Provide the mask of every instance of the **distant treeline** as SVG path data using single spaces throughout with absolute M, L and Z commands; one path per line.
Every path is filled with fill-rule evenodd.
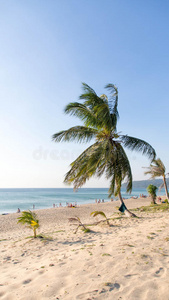
M 140 188 L 147 188 L 148 186 L 148 185 L 152 184 L 158 187 L 158 189 L 163 182 L 163 180 L 161 179 L 155 179 L 153 180 L 147 180 L 137 181 L 133 181 L 133 188 L 139 189 Z M 169 178 L 167 178 L 167 184 L 169 187 Z M 122 186 L 123 187 L 127 186 L 126 185 L 125 182 Z

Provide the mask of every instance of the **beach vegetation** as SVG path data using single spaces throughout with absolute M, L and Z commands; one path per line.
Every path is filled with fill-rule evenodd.
M 84 233 L 87 233 L 91 231 L 89 228 L 84 229 L 83 227 L 82 230 Z
M 148 192 L 152 200 L 152 204 L 156 204 L 156 200 L 157 194 L 156 193 L 158 188 L 154 185 L 150 184 L 147 188 L 147 192 Z
M 20 217 L 18 217 L 18 223 L 20 223 L 24 225 L 25 224 L 27 224 L 27 227 L 33 229 L 34 237 L 35 239 L 37 236 L 36 231 L 38 227 L 39 229 L 39 221 L 36 214 L 33 211 L 32 213 L 29 209 L 29 211 L 23 211 Z
M 53 241 L 54 240 L 53 237 L 43 234 L 40 234 L 36 236 L 39 238 L 44 242 Z
M 56 233 L 65 232 L 65 230 L 59 230 L 55 231 L 50 232 L 52 233 Z
M 147 236 L 148 239 L 153 239 L 155 238 L 151 236 Z
M 108 253 L 103 253 L 102 256 L 112 256 Z
M 43 234 L 40 234 L 36 235 L 36 238 L 38 238 L 43 242 L 53 241 L 54 240 L 51 236 L 47 236 Z M 33 236 L 27 236 L 26 239 L 29 239 L 35 237 Z
M 166 176 L 169 175 L 169 173 L 166 174 L 166 169 L 163 163 L 159 157 L 158 159 L 154 159 L 148 168 L 145 168 L 148 170 L 143 174 L 147 175 L 147 174 L 151 175 L 150 179 L 154 179 L 158 177 L 162 177 L 163 178 L 163 182 L 159 189 L 160 191 L 164 186 L 165 190 L 167 199 L 167 202 L 169 202 L 169 196 L 167 184 L 166 180 Z
M 110 226 L 110 225 L 109 221 L 104 212 L 100 211 L 95 211 L 90 214 L 93 215 L 93 217 L 95 217 L 99 215 L 103 216 L 106 220 L 108 226 Z
M 130 136 L 126 134 L 124 135 L 117 131 L 117 122 L 119 118 L 118 108 L 118 88 L 113 84 L 109 84 L 105 87 L 110 93 L 110 97 L 103 94 L 99 97 L 91 87 L 84 83 L 83 84 L 83 92 L 79 98 L 80 102 L 73 102 L 68 104 L 65 108 L 65 113 L 79 118 L 83 125 L 75 126 L 65 130 L 55 133 L 52 137 L 54 142 L 59 142 L 63 141 L 68 142 L 89 142 L 93 139 L 95 139 L 94 143 L 81 153 L 70 165 L 70 169 L 65 176 L 64 182 L 67 184 L 73 184 L 75 190 L 82 186 L 93 176 L 99 178 L 104 174 L 109 181 L 110 179 L 109 196 L 118 196 L 121 205 L 120 210 L 126 214 L 126 216 L 136 216 L 128 210 L 124 203 L 121 193 L 121 185 L 124 180 L 126 184 L 126 190 L 129 194 L 132 190 L 132 173 L 129 161 L 124 148 L 128 149 L 132 151 L 134 150 L 148 156 L 151 160 L 155 159 L 156 154 L 154 148 L 148 143 L 143 140 Z
M 84 225 L 81 221 L 79 217 L 75 216 L 77 217 L 73 217 L 68 219 L 70 223 L 71 222 L 75 222 L 76 223 L 72 225 L 77 225 L 77 227 L 74 233 L 76 234 L 80 226 L 81 228 L 82 226 L 82 230 L 86 233 L 90 232 L 91 230 Z
M 145 212 L 150 213 L 148 212 L 153 213 L 160 212 L 169 211 L 169 204 L 167 203 L 164 203 L 160 204 L 152 204 L 148 206 L 143 206 L 139 208 L 133 209 L 132 210 L 132 211 Z

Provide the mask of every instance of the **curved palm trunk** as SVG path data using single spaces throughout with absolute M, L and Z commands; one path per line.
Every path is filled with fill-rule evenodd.
M 166 195 L 168 201 L 169 203 L 169 197 L 167 185 L 165 175 L 163 177 L 164 184 Z
M 124 212 L 127 217 L 138 217 L 133 213 L 131 212 L 126 208 Z M 121 195 L 121 192 L 119 192 L 118 196 L 121 204 L 122 206 L 122 204 L 125 205 Z

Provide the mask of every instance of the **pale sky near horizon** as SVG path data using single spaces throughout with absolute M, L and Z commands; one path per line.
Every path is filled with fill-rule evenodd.
M 119 92 L 119 104 L 118 108 L 120 116 L 118 130 L 125 134 L 143 139 L 153 146 L 169 172 L 168 142 L 169 114 L 169 17 L 169 2 L 157 0 L 141 1 L 127 0 L 59 0 L 31 0 L 27 1 L 17 0 L 0 0 L 0 135 L 1 139 L 0 154 L 0 188 L 49 187 L 66 187 L 63 183 L 64 175 L 69 169 L 70 164 L 87 146 L 86 144 L 68 143 L 54 143 L 51 138 L 54 133 L 78 124 L 78 119 L 63 114 L 64 107 L 70 102 L 77 101 L 82 91 L 80 83 L 85 82 L 95 90 L 98 95 L 105 93 L 104 86 L 109 83 L 113 83 L 117 85 Z M 149 166 L 150 161 L 140 154 L 127 151 L 130 160 L 133 173 L 133 180 L 140 180 L 145 179 L 143 166 Z M 105 178 L 91 180 L 83 187 L 108 187 L 109 183 Z

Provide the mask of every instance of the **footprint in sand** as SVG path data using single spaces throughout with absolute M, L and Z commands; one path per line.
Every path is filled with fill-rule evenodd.
M 118 283 L 106 283 L 107 284 L 105 284 L 107 288 L 108 286 L 108 291 L 111 291 L 115 289 L 119 289 L 120 288 L 120 284 Z M 106 291 L 107 291 L 107 290 L 106 289 Z
M 88 300 L 95 299 L 94 297 L 100 294 L 104 294 L 105 293 L 110 292 L 115 289 L 119 289 L 120 288 L 120 284 L 116 283 L 107 283 L 106 282 L 105 287 L 100 290 L 95 290 L 80 294 L 75 298 L 79 300 L 81 299 Z M 90 298 L 91 297 L 93 298 Z
M 33 280 L 30 279 L 26 279 L 28 280 L 25 280 L 21 283 L 23 284 L 27 284 L 31 282 Z
M 86 300 L 84 299 L 91 299 L 88 297 L 91 297 L 92 295 L 92 297 L 97 295 L 98 291 L 99 290 L 95 290 L 91 291 L 77 295 L 76 299 L 78 300 L 82 299 Z
M 155 273 L 156 274 L 154 275 L 159 277 L 160 275 L 161 277 L 164 272 L 164 270 L 161 266 Z M 162 271 L 163 271 L 163 272 L 162 272 Z

